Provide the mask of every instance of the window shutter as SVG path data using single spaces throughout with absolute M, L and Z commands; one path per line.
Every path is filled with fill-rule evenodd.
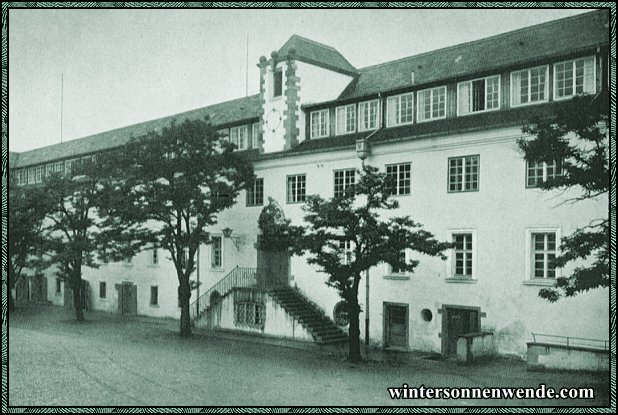
M 387 100 L 387 126 L 393 126 L 397 124 L 397 105 L 398 97 L 389 97 Z
M 466 114 L 470 112 L 470 82 L 464 83 L 459 83 L 458 106 L 458 110 L 459 114 Z

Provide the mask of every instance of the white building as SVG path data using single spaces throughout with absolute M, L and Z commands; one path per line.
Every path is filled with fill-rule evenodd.
M 251 151 L 257 180 L 252 191 L 242 194 L 236 206 L 220 214 L 212 245 L 202 247 L 199 255 L 200 305 L 194 304 L 199 324 L 307 340 L 336 341 L 341 337 L 333 322 L 308 312 L 318 310 L 338 321 L 338 293 L 324 284 L 325 276 L 300 257 L 292 257 L 285 277 L 293 290 L 262 290 L 248 287 L 254 279 L 257 260 L 258 217 L 270 198 L 277 202 L 287 217 L 297 224 L 302 221 L 302 200 L 312 193 L 331 198 L 361 165 L 355 146 L 358 141 L 367 137 L 371 151 L 365 162 L 399 178 L 396 196 L 401 206 L 398 214 L 409 214 L 439 239 L 457 242 L 447 261 L 422 256 L 414 275 L 401 274 L 386 264 L 370 269 L 368 293 L 361 289 L 361 338 L 365 338 L 365 319 L 370 343 L 386 347 L 424 350 L 452 354 L 459 334 L 492 331 L 498 352 L 523 355 L 533 333 L 599 339 L 608 338 L 609 290 L 598 289 L 551 304 L 537 295 L 540 288 L 553 285 L 556 276 L 570 269 L 556 270 L 550 262 L 562 238 L 596 218 L 607 218 L 608 198 L 580 202 L 576 206 L 560 203 L 571 195 L 538 190 L 539 181 L 559 172 L 555 165 L 527 165 L 517 147 L 523 123 L 533 115 L 549 114 L 560 102 L 581 93 L 595 94 L 605 104 L 609 87 L 609 12 L 596 11 L 357 70 L 334 48 L 294 35 L 277 51 L 260 59 L 260 94 L 11 156 L 11 168 L 22 184 L 39 182 L 49 169 L 63 168 L 74 159 L 108 149 L 176 119 L 201 118 L 206 114 L 242 150 Z M 102 265 L 98 270 L 87 269 L 83 276 L 90 284 L 91 308 L 179 318 L 175 269 L 162 250 L 149 250 L 124 263 Z M 63 305 L 63 287 L 49 276 L 48 300 Z M 131 297 L 133 306 L 119 300 L 119 292 Z

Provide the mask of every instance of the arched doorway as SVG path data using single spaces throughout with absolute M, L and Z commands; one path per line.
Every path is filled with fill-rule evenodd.
M 266 288 L 270 288 L 289 285 L 290 273 L 290 253 L 288 248 L 288 244 L 282 231 L 287 223 L 282 209 L 278 203 L 273 199 L 269 197 L 269 204 L 263 208 L 258 220 L 259 234 L 258 234 L 256 247 L 257 251 L 257 273 L 256 277 L 258 287 Z

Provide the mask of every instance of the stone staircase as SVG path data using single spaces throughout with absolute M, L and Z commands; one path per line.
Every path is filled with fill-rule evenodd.
M 328 317 L 314 305 L 310 302 L 298 291 L 289 287 L 278 287 L 269 290 L 269 294 L 279 305 L 283 307 L 288 314 L 298 320 L 311 334 L 317 344 L 338 344 L 348 342 L 348 335 L 341 329 Z

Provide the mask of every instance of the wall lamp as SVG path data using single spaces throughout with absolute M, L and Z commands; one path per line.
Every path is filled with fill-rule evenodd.
M 231 239 L 238 251 L 239 251 L 239 247 L 238 242 L 240 238 L 236 237 L 232 237 L 233 230 L 231 228 L 227 227 L 223 229 L 222 230 L 224 238 Z

